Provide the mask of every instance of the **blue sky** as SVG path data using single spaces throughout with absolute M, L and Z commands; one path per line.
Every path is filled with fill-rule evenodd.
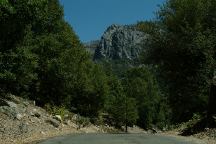
M 99 39 L 108 26 L 112 24 L 133 24 L 138 21 L 145 20 L 150 20 L 154 18 L 154 12 L 158 10 L 158 5 L 162 4 L 166 0 L 60 0 L 60 3 L 64 6 L 65 17 L 66 21 L 70 23 L 76 33 L 79 37 L 81 41 L 85 42 Z

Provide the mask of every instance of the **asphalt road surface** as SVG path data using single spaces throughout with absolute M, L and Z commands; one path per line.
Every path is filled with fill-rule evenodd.
M 59 137 L 54 138 L 38 143 L 41 144 L 198 144 L 191 140 L 185 140 L 188 138 L 180 138 L 164 136 L 155 135 L 139 134 L 79 134 L 75 135 L 70 135 Z

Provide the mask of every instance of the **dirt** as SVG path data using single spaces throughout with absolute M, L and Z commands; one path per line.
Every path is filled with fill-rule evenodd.
M 204 131 L 190 136 L 183 136 L 179 135 L 182 133 L 178 130 L 177 129 L 169 131 L 168 131 L 160 134 L 164 135 L 178 137 L 185 139 L 191 140 L 190 139 L 197 142 L 201 142 L 200 141 L 205 143 L 206 144 L 216 144 L 216 137 L 211 136 L 214 135 L 215 135 L 216 129 L 209 129 L 208 131 Z
M 113 129 L 110 127 L 101 127 L 90 124 L 84 127 L 77 124 L 77 120 L 73 116 L 63 120 L 59 119 L 56 119 L 56 116 L 52 115 L 42 108 L 34 105 L 36 104 L 32 101 L 31 101 L 11 95 L 4 99 L 0 99 L 0 144 L 12 144 L 17 143 L 15 144 L 31 143 L 38 140 L 45 139 L 52 137 L 74 133 L 95 133 L 99 132 L 102 133 Z

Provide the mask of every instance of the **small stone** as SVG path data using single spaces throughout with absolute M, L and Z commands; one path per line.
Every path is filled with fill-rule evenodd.
M 210 128 L 205 128 L 205 131 L 208 131 L 209 129 Z
M 33 123 L 34 123 L 36 122 L 32 119 L 29 120 Z
M 55 115 L 53 118 L 61 122 L 62 122 L 62 117 L 59 115 Z
M 24 101 L 23 103 L 26 107 L 27 105 L 28 107 L 29 103 L 28 101 Z
M 27 133 L 28 131 L 28 126 L 26 124 L 22 123 L 19 125 L 20 132 L 23 133 Z
M 38 112 L 37 111 L 34 115 L 35 117 L 40 118 L 41 116 L 42 115 Z
M 59 128 L 60 122 L 54 119 L 49 119 L 47 120 L 46 121 L 46 122 L 51 124 L 55 127 L 57 128 L 58 126 Z
M 24 117 L 20 114 L 17 114 L 16 117 L 16 119 L 20 120 Z

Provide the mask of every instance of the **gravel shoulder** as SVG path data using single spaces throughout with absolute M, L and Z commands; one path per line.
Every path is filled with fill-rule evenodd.
M 209 137 L 211 136 L 207 135 L 207 132 L 202 132 L 194 135 L 188 136 L 180 136 L 180 135 L 179 131 L 175 130 L 171 131 L 168 131 L 160 134 L 163 135 L 167 136 L 176 137 L 182 139 L 183 139 L 195 142 L 199 144 L 199 143 L 202 144 L 202 143 L 207 144 L 216 144 L 216 139 L 213 137 Z

